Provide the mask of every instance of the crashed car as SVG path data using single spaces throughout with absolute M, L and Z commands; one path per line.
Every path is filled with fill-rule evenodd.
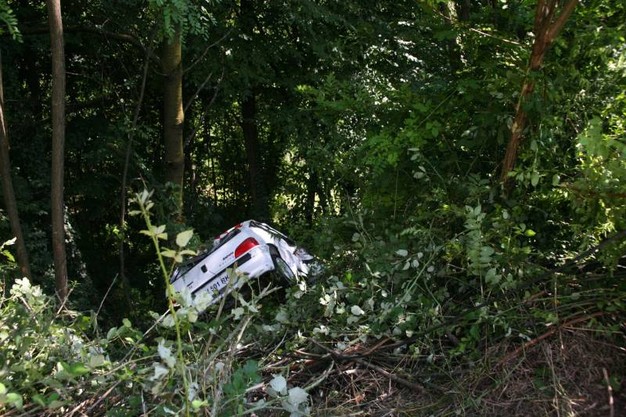
M 259 278 L 271 273 L 280 280 L 276 284 L 283 286 L 294 285 L 299 277 L 305 277 L 310 271 L 310 265 L 315 258 L 288 237 L 264 223 L 252 219 L 236 225 L 215 238 L 211 249 L 181 264 L 172 274 L 170 282 L 176 292 L 182 292 L 186 287 L 194 298 L 206 291 L 213 297 L 213 302 L 220 299 L 233 289 L 242 284 L 238 282 L 228 284 L 232 277 L 246 275 L 250 278 Z

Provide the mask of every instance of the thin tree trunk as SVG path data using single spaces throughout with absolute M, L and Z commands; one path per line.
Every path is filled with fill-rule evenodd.
M 22 276 L 31 279 L 31 273 L 27 249 L 26 248 L 21 226 L 15 193 L 12 180 L 10 163 L 8 131 L 4 116 L 4 105 L 1 50 L 0 53 L 0 175 L 2 179 L 2 188 L 5 205 L 9 219 L 12 234 L 16 239 L 16 253 L 19 268 Z
M 68 294 L 68 287 L 64 223 L 64 154 L 65 132 L 65 65 L 63 31 L 60 0 L 47 0 L 51 43 L 52 63 L 52 150 L 51 173 L 51 193 L 52 239 L 56 289 L 57 295 L 62 302 L 66 301 Z
M 319 188 L 319 181 L 317 173 L 312 170 L 309 173 L 309 177 L 306 183 L 306 197 L 304 211 L 305 220 L 308 226 L 312 226 L 315 212 L 315 199 L 316 193 Z
M 439 2 L 437 8 L 438 12 L 452 27 L 459 26 L 459 23 L 469 21 L 470 15 L 470 0 L 456 0 L 451 2 Z M 447 51 L 450 68 L 453 74 L 463 68 L 463 56 L 462 52 L 463 46 L 459 37 L 455 37 L 444 41 L 445 48 Z
M 265 184 L 265 173 L 260 155 L 260 146 L 258 130 L 256 120 L 256 98 L 252 92 L 242 98 L 241 108 L 242 114 L 242 127 L 247 158 L 252 204 L 253 215 L 258 219 L 262 221 L 269 221 L 269 212 L 267 190 Z
M 248 174 L 252 204 L 252 214 L 258 219 L 264 221 L 269 221 L 269 204 L 268 189 L 266 185 L 266 168 L 261 157 L 261 146 L 257 121 L 257 105 L 254 85 L 247 85 L 247 91 L 244 92 L 241 98 L 241 103 L 242 129 L 244 138 L 244 142 L 248 165 Z M 240 23 L 246 35 L 253 37 L 257 23 L 255 19 L 254 0 L 241 0 L 240 5 Z
M 184 167 L 183 132 L 184 115 L 182 93 L 182 78 L 183 80 L 181 37 L 179 30 L 172 39 L 164 41 L 161 52 L 161 62 L 162 70 L 165 75 L 164 96 L 163 135 L 165 150 L 165 180 L 174 184 L 178 188 L 176 198 L 178 210 L 178 218 L 182 219 L 183 193 Z
M 575 8 L 578 0 L 570 0 L 564 5 L 560 14 L 556 17 L 558 5 L 558 0 L 539 0 L 536 8 L 534 24 L 534 31 L 535 37 L 529 62 L 528 73 L 521 90 L 513 123 L 511 129 L 511 134 L 502 164 L 501 180 L 508 192 L 512 186 L 512 179 L 509 175 L 514 169 L 528 119 L 524 106 L 531 96 L 535 88 L 534 74 L 541 68 L 545 54 Z
M 150 60 L 151 51 L 146 52 L 142 75 L 142 81 L 138 99 L 135 108 L 131 126 L 128 132 L 128 139 L 122 175 L 120 195 L 120 228 L 123 236 L 119 243 L 119 263 L 120 277 L 122 288 L 127 290 L 124 293 L 129 306 L 130 304 L 130 295 L 128 290 L 130 287 L 126 274 L 125 257 L 126 216 L 126 207 L 127 201 L 126 196 L 127 190 L 128 174 L 134 141 L 134 137 L 144 97 Z
M 459 20 L 465 22 L 469 21 L 470 15 L 471 5 L 470 0 L 457 0 L 454 6 L 456 7 L 458 18 Z

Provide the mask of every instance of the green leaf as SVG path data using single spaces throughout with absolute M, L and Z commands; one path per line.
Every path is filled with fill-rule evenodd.
M 80 363 L 73 363 L 75 364 L 64 365 L 65 370 L 67 371 L 69 375 L 76 377 L 78 377 L 89 373 L 90 371 L 84 364 Z
M 19 409 L 23 409 L 23 400 L 20 394 L 11 392 L 11 393 L 6 394 L 6 402 L 13 405 L 15 407 Z
M 161 253 L 162 256 L 168 258 L 172 258 L 172 259 L 176 258 L 177 252 L 171 249 L 163 249 Z
M 397 255 L 401 257 L 406 257 L 408 255 L 408 251 L 405 249 L 400 249 L 396 251 L 396 255 Z
M 150 192 L 145 189 L 140 193 L 136 194 L 136 198 L 138 202 L 142 205 L 143 205 L 148 201 L 152 194 L 152 192 Z
M 172 351 L 169 347 L 165 346 L 164 342 L 160 340 L 157 350 L 159 355 L 169 368 L 173 368 L 174 367 L 176 363 L 176 359 L 172 352 Z
M 53 400 L 48 404 L 48 408 L 53 410 L 56 409 L 60 408 L 65 405 L 65 403 L 61 401 L 57 400 Z
M 299 405 L 308 401 L 308 393 L 303 389 L 299 387 L 295 387 L 288 390 L 288 402 L 295 407 L 298 407 Z
M 16 262 L 14 257 L 9 251 L 5 250 L 1 251 L 1 253 L 12 263 Z
M 277 393 L 284 395 L 287 393 L 287 381 L 282 375 L 278 374 L 274 376 L 272 380 L 271 380 L 269 384 L 272 389 Z
M 209 404 L 205 401 L 204 401 L 196 399 L 192 401 L 192 408 L 197 411 L 197 409 L 198 411 L 201 407 L 206 406 Z
M 469 331 L 470 336 L 475 340 L 479 340 L 480 339 L 480 335 L 479 326 L 477 325 L 472 325 Z
M 47 405 L 43 396 L 39 394 L 36 394 L 31 397 L 31 398 L 35 404 L 40 405 L 38 406 L 44 407 Z
M 149 230 L 142 230 L 139 232 L 150 237 L 155 237 L 158 239 L 166 240 L 168 235 L 165 232 L 165 225 L 157 226 L 150 225 Z
M 64 362 L 59 362 L 57 365 L 58 372 L 57 377 L 61 379 L 70 379 L 84 375 L 90 372 L 88 368 L 84 364 L 80 363 L 75 363 L 71 364 Z
M 182 248 L 186 246 L 189 242 L 193 235 L 193 229 L 189 230 L 187 230 L 180 233 L 176 236 L 176 243 L 178 246 Z
M 95 354 L 89 358 L 89 366 L 92 368 L 96 368 L 104 365 L 105 361 L 105 359 L 104 355 L 100 354 Z
M 540 177 L 540 175 L 536 172 L 532 172 L 531 177 L 531 183 L 533 187 L 536 187 L 539 181 Z

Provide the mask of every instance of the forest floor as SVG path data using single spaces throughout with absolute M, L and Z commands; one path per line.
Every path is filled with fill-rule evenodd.
M 543 337 L 515 346 L 505 342 L 486 348 L 481 358 L 461 363 L 438 363 L 441 359 L 434 357 L 418 360 L 385 342 L 372 346 L 360 346 L 337 355 L 328 348 L 326 354 L 308 354 L 302 351 L 297 352 L 303 359 L 293 375 L 290 382 L 304 385 L 318 383 L 310 392 L 312 399 L 311 415 L 318 416 L 523 416 L 613 417 L 626 416 L 626 335 L 605 337 L 584 329 L 571 328 L 547 333 Z

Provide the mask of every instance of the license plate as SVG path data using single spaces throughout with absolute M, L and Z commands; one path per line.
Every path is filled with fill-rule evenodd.
M 224 274 L 216 278 L 206 287 L 206 291 L 208 291 L 215 294 L 216 293 L 221 293 L 228 283 L 229 279 L 229 278 L 228 274 Z

